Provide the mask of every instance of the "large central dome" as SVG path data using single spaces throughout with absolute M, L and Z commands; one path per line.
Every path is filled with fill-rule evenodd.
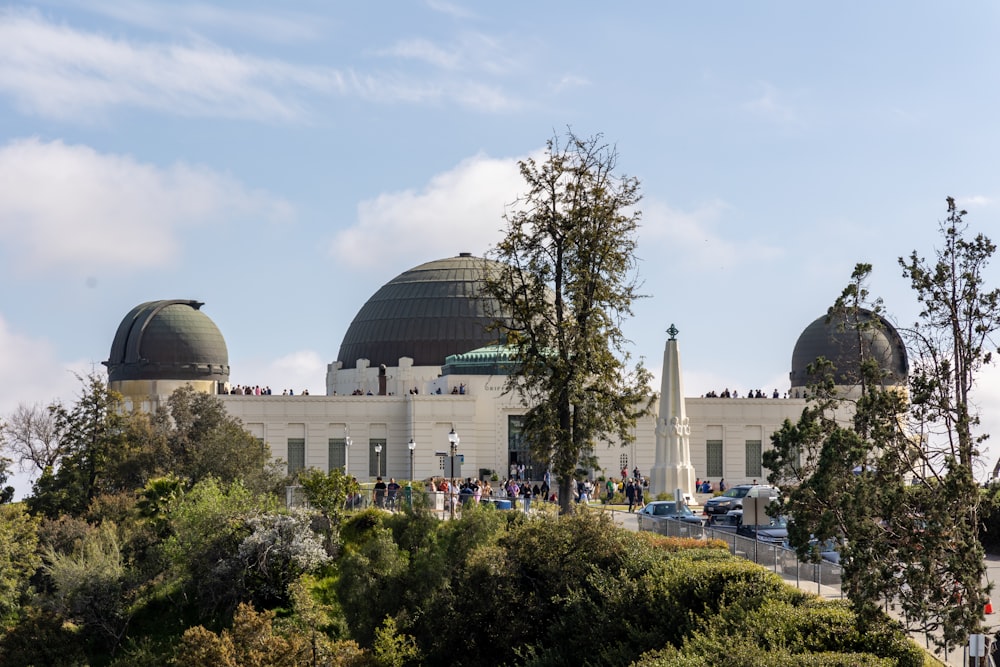
M 415 366 L 443 366 L 448 355 L 461 354 L 494 343 L 499 337 L 497 333 L 486 329 L 498 318 L 500 311 L 498 303 L 484 294 L 484 276 L 495 266 L 494 262 L 463 253 L 456 257 L 429 262 L 404 272 L 380 288 L 362 307 L 350 325 L 341 344 L 337 359 L 347 368 L 354 367 L 358 359 L 368 359 L 372 365 L 397 366 L 401 357 L 412 357 Z

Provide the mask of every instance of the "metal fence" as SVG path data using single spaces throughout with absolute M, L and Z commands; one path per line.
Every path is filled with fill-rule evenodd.
M 807 589 L 805 584 L 816 583 L 816 594 L 823 595 L 822 587 L 832 588 L 835 595 L 843 597 L 840 566 L 826 561 L 818 563 L 804 563 L 798 560 L 796 552 L 779 544 L 769 543 L 738 535 L 733 530 L 713 528 L 666 518 L 658 518 L 642 516 L 643 528 L 669 537 L 686 537 L 698 539 L 716 539 L 724 541 L 732 554 L 744 558 L 769 569 L 790 581 L 794 581 L 799 588 Z

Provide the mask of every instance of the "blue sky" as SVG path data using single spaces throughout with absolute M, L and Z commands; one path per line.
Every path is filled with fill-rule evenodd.
M 233 381 L 323 393 L 325 369 L 357 309 L 380 285 L 414 265 L 466 251 L 481 255 L 500 238 L 501 215 L 522 190 L 515 163 L 569 125 L 580 135 L 602 134 L 618 147 L 620 171 L 640 178 L 645 196 L 638 245 L 646 294 L 625 326 L 633 351 L 658 371 L 668 325 L 678 326 L 688 395 L 715 389 L 787 388 L 793 346 L 800 332 L 832 303 L 860 260 L 875 265 L 871 288 L 900 323 L 912 322 L 917 308 L 895 260 L 913 250 L 931 256 L 948 195 L 956 197 L 974 228 L 1000 239 L 1000 84 L 1000 6 L 992 2 L 801 3 L 559 2 L 223 3 L 62 1 L 0 6 L 0 416 L 20 404 L 74 399 L 77 372 L 102 371 L 119 320 L 137 303 L 162 298 L 197 298 L 228 340 Z M 977 393 L 989 430 L 1000 431 L 1000 375 L 990 372 Z M 990 267 L 992 285 L 1000 284 L 1000 269 Z

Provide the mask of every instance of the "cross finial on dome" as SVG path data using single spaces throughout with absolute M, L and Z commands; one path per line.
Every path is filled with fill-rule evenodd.
M 669 333 L 670 340 L 675 340 L 676 336 L 679 332 L 679 331 L 672 322 L 667 331 L 668 335 Z

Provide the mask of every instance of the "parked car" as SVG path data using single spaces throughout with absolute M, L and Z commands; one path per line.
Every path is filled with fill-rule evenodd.
M 815 539 L 810 539 L 810 545 L 816 549 L 821 560 L 822 561 L 836 565 L 840 565 L 840 554 L 841 542 L 834 538 L 821 542 Z M 783 544 L 784 548 L 790 551 L 795 551 L 786 538 Z
M 785 517 L 770 518 L 768 523 L 755 525 L 751 524 L 744 524 L 742 521 L 742 512 L 740 510 L 741 520 L 736 532 L 739 535 L 771 544 L 784 544 L 788 538 L 787 521 Z
M 637 513 L 638 529 L 643 530 L 652 530 L 655 522 L 665 520 L 676 520 L 687 523 L 703 525 L 703 519 L 700 515 L 696 514 L 685 504 L 672 501 L 655 501 L 649 503 Z
M 719 496 L 709 499 L 704 505 L 704 513 L 709 516 L 716 515 L 723 515 L 732 510 L 743 508 L 743 499 L 748 496 L 763 498 L 778 498 L 779 492 L 777 488 L 766 485 L 748 485 L 736 485 Z
M 716 514 L 708 517 L 707 527 L 716 530 L 735 532 L 742 521 L 742 509 L 738 510 L 732 510 L 724 514 Z
M 839 545 L 836 540 L 831 539 L 824 542 L 819 545 L 821 559 L 828 562 L 838 565 L 840 564 L 840 556 Z

